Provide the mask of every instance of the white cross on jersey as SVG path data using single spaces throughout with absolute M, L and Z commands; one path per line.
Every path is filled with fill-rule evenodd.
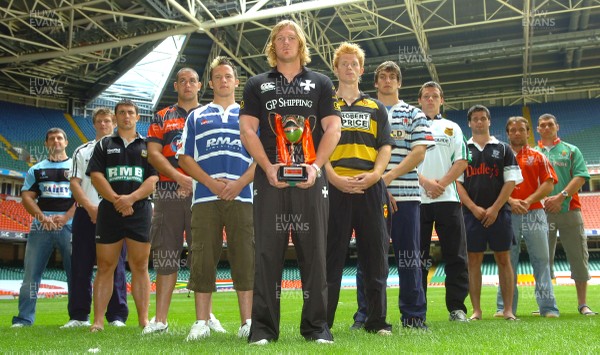
M 316 86 L 315 83 L 312 83 L 312 80 L 308 80 L 308 79 L 304 81 L 306 82 L 301 82 L 300 85 L 300 87 L 303 87 L 305 91 L 309 92 L 312 87 L 313 90 Z
M 328 190 L 326 186 L 323 186 L 321 193 L 323 194 L 324 198 L 327 198 L 328 196 Z

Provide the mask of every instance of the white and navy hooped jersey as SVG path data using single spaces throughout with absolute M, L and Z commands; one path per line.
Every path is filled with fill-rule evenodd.
M 239 127 L 239 106 L 236 102 L 225 109 L 219 105 L 211 103 L 191 112 L 187 119 L 183 130 L 182 141 L 182 146 L 177 152 L 177 157 L 183 154 L 193 157 L 202 170 L 213 178 L 224 178 L 232 180 L 237 180 L 245 173 L 251 163 L 252 159 L 241 143 Z M 193 204 L 219 200 L 205 185 L 194 180 L 194 189 Z M 244 202 L 252 202 L 252 194 L 250 185 L 246 185 L 235 199 Z
M 420 109 L 408 104 L 401 100 L 389 110 L 388 117 L 391 127 L 391 133 L 395 143 L 395 148 L 393 148 L 391 158 L 386 171 L 391 170 L 403 161 L 413 148 L 419 145 L 425 145 L 429 147 L 436 145 L 430 130 L 428 121 L 425 115 Z M 420 201 L 420 193 L 418 180 L 417 169 L 415 168 L 408 173 L 393 180 L 388 187 L 388 189 L 397 201 Z

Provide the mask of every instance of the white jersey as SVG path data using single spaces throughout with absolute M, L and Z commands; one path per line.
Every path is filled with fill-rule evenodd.
M 447 173 L 455 162 L 461 160 L 468 160 L 468 153 L 466 141 L 461 129 L 455 122 L 445 119 L 441 115 L 437 115 L 431 122 L 430 127 L 431 132 L 435 141 L 435 146 L 427 151 L 424 159 L 418 168 L 418 173 L 423 176 L 429 179 L 439 180 Z M 440 202 L 460 202 L 455 181 L 447 186 L 442 195 L 435 199 L 428 197 L 423 187 L 420 187 L 420 192 L 423 205 L 424 204 Z
M 69 174 L 69 179 L 73 178 L 73 177 L 81 179 L 81 186 L 85 194 L 92 204 L 97 206 L 101 200 L 101 198 L 91 182 L 91 178 L 86 175 L 87 167 L 93 153 L 97 141 L 93 140 L 78 147 L 75 151 L 73 157 L 73 164 Z

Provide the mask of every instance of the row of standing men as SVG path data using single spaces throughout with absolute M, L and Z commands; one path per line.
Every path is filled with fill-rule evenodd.
M 137 107 L 129 101 L 115 106 L 117 132 L 106 138 L 115 127 L 109 111 L 99 111 L 93 116 L 98 140 L 77 149 L 71 171 L 71 188 L 78 208 L 68 208 L 59 221 L 32 207 L 45 199 L 35 167 L 32 180 L 24 186 L 23 203 L 33 216 L 42 216 L 39 231 L 54 230 L 57 235 L 73 213 L 73 265 L 64 265 L 70 279 L 69 320 L 65 327 L 88 325 L 92 292 L 90 254 L 97 252 L 98 271 L 94 285 L 94 332 L 103 329 L 103 314 L 112 325 L 124 325 L 127 315 L 124 285 L 124 238 L 132 275 L 132 291 L 144 334 L 168 330 L 167 314 L 183 247 L 183 231 L 188 236 L 190 276 L 189 288 L 195 292 L 196 318 L 187 340 L 209 337 L 211 331 L 225 331 L 211 312 L 211 295 L 214 290 L 216 264 L 220 256 L 222 227 L 226 227 L 232 275 L 240 306 L 241 325 L 237 335 L 254 344 L 264 344 L 279 338 L 279 304 L 283 254 L 291 230 L 303 281 L 304 304 L 300 330 L 305 339 L 329 344 L 338 301 L 342 271 L 352 230 L 356 233 L 358 256 L 358 309 L 352 327 L 384 335 L 391 335 L 391 326 L 386 320 L 387 251 L 391 234 L 400 280 L 399 304 L 402 327 L 427 330 L 425 295 L 432 225 L 434 221 L 446 263 L 446 303 L 451 321 L 466 321 L 465 297 L 470 291 L 473 310 L 472 320 L 480 319 L 481 263 L 488 243 L 498 261 L 501 291 L 497 308 L 501 316 L 515 320 L 516 304 L 515 275 L 519 249 L 514 237 L 524 235 L 531 255 L 533 246 L 537 260 L 532 260 L 541 315 L 558 316 L 551 281 L 547 237 L 529 237 L 532 223 L 547 226 L 539 201 L 555 189 L 545 203 L 547 214 L 578 214 L 577 184 L 570 181 L 586 180 L 579 150 L 557 139 L 557 120 L 551 115 L 540 117 L 541 148 L 553 164 L 522 142 L 529 131 L 528 121 L 510 118 L 506 126 L 511 145 L 504 144 L 489 135 L 490 112 L 478 104 L 468 111 L 468 121 L 474 136 L 467 142 L 457 124 L 441 117 L 443 91 L 436 82 L 426 82 L 418 93 L 422 111 L 398 99 L 402 75 L 394 62 L 381 63 L 374 75 L 379 101 L 370 98 L 359 90 L 359 80 L 364 71 L 364 53 L 357 45 L 346 43 L 337 48 L 333 65 L 339 84 L 336 92 L 329 78 L 306 69 L 310 59 L 302 29 L 289 20 L 274 26 L 265 52 L 274 70 L 251 78 L 245 87 L 241 107 L 235 103 L 234 90 L 238 83 L 234 64 L 221 57 L 211 65 L 210 83 L 215 95 L 211 104 L 198 108 L 197 94 L 200 87 L 197 73 L 188 67 L 179 71 L 174 85 L 179 103 L 156 113 L 145 141 L 136 131 Z M 305 165 L 308 180 L 291 186 L 277 177 L 280 159 L 272 115 L 315 117 L 311 138 L 316 149 L 314 160 L 306 160 L 304 145 L 291 146 L 293 156 Z M 585 303 L 585 286 L 589 278 L 586 243 L 575 235 L 565 238 L 560 234 L 576 281 L 580 314 L 594 314 Z M 33 324 L 37 271 L 29 275 L 26 251 L 26 274 L 21 293 L 25 299 L 13 324 Z M 156 317 L 148 321 L 149 287 L 147 260 L 150 255 L 157 273 Z M 50 152 L 57 153 L 48 163 L 64 162 L 56 132 L 49 132 L 45 140 Z M 554 174 L 552 165 L 562 167 L 565 148 L 576 175 Z M 147 200 L 156 182 L 154 168 L 160 172 L 153 216 Z M 536 175 L 545 169 L 549 175 Z M 253 192 L 248 185 L 254 179 Z

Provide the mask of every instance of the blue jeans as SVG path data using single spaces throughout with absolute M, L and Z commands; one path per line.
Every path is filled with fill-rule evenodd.
M 353 317 L 354 321 L 357 322 L 365 323 L 367 316 L 367 302 L 365 293 L 364 274 L 361 268 L 357 262 L 356 285 L 357 283 L 357 300 L 358 308 Z
M 535 281 L 535 296 L 540 312 L 542 316 L 550 312 L 560 314 L 556 304 L 550 272 L 548 250 L 548 226 L 545 213 L 542 209 L 530 210 L 526 215 L 512 214 L 512 222 L 513 232 L 516 238 L 517 243 L 511 247 L 511 261 L 514 272 L 515 283 L 513 299 L 513 313 L 516 314 L 518 301 L 517 276 L 517 269 L 519 257 L 521 235 L 524 238 L 532 267 Z M 497 310 L 501 312 L 504 308 L 500 286 L 497 295 Z
M 420 239 L 420 202 L 416 201 L 397 201 L 398 211 L 392 214 L 392 222 L 391 233 L 392 243 L 396 259 L 396 263 L 398 270 L 400 288 L 399 299 L 399 306 L 403 325 L 411 323 L 417 320 L 421 320 L 425 321 L 427 306 L 425 294 L 422 281 L 422 269 Z
M 43 273 L 54 248 L 58 249 L 62 257 L 64 270 L 66 271 L 68 285 L 70 285 L 71 267 L 71 225 L 66 225 L 62 229 L 54 231 L 43 230 L 37 220 L 33 224 L 27 239 L 24 262 L 24 279 L 19 294 L 18 316 L 13 317 L 12 324 L 19 323 L 26 325 L 33 325 L 35 318 L 37 296 Z

